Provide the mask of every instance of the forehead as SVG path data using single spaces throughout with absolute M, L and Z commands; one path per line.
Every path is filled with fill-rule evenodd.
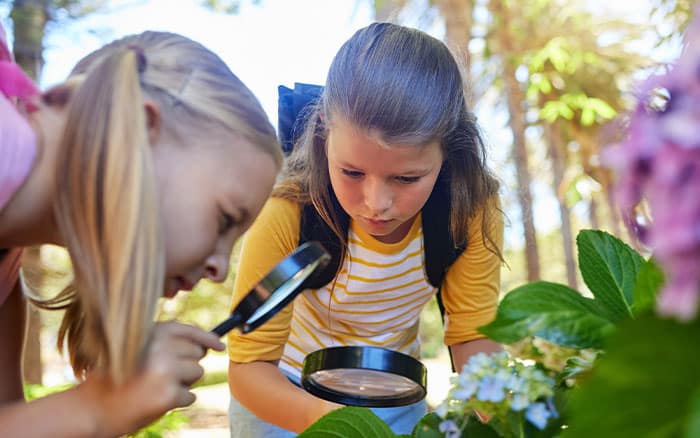
M 379 132 L 369 132 L 342 118 L 336 117 L 328 126 L 328 155 L 330 160 L 338 161 L 358 167 L 372 167 L 376 165 L 393 170 L 405 168 L 406 169 L 430 167 L 442 162 L 442 152 L 440 142 L 435 141 L 420 145 L 405 143 L 390 144 L 382 140 Z
M 220 140 L 204 141 L 197 147 L 189 147 L 201 159 L 203 176 L 209 180 L 208 184 L 203 184 L 201 188 L 221 197 L 221 202 L 226 204 L 230 208 L 243 209 L 253 214 L 257 212 L 268 195 L 278 170 L 278 166 L 272 156 L 246 139 L 236 136 L 228 138 L 226 142 Z

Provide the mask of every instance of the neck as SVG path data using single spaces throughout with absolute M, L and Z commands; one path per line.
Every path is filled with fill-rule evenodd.
M 56 156 L 59 135 L 62 117 L 62 111 L 43 106 L 39 110 L 30 115 L 29 120 L 37 136 L 37 154 L 30 174 L 0 213 L 0 248 L 29 246 L 46 243 L 61 244 L 62 240 L 59 235 L 54 217 L 52 202 L 56 185 L 54 181 Z

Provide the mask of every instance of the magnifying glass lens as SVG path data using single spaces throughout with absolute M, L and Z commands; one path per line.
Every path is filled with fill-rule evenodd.
M 422 393 L 423 389 L 412 380 L 402 376 L 391 373 L 381 371 L 362 369 L 339 368 L 335 369 L 318 371 L 308 376 L 311 384 L 347 395 L 358 397 L 369 397 L 374 398 L 412 396 Z

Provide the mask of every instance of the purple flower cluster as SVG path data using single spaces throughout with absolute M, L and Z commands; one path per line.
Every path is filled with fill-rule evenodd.
M 695 19 L 687 31 L 685 47 L 680 58 L 666 74 L 648 79 L 641 88 L 642 96 L 631 118 L 627 139 L 606 153 L 604 161 L 617 172 L 616 198 L 628 225 L 642 242 L 650 247 L 666 273 L 666 283 L 657 302 L 657 310 L 661 314 L 688 321 L 696 316 L 700 294 L 700 6 L 697 6 Z M 646 225 L 636 214 L 637 207 L 645 200 L 648 206 L 652 221 Z

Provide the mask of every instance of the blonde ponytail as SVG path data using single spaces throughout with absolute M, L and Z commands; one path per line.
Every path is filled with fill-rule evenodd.
M 164 268 L 163 244 L 159 223 L 154 181 L 139 74 L 139 55 L 133 50 L 121 49 L 115 51 L 91 69 L 70 100 L 65 131 L 60 144 L 61 151 L 58 166 L 55 211 L 60 231 L 64 238 L 74 266 L 76 298 L 68 306 L 59 334 L 59 345 L 66 339 L 72 366 L 78 375 L 94 368 L 107 372 L 117 383 L 132 374 L 140 359 L 149 335 L 159 295 L 163 288 Z M 71 293 L 67 291 L 62 294 L 64 299 Z

